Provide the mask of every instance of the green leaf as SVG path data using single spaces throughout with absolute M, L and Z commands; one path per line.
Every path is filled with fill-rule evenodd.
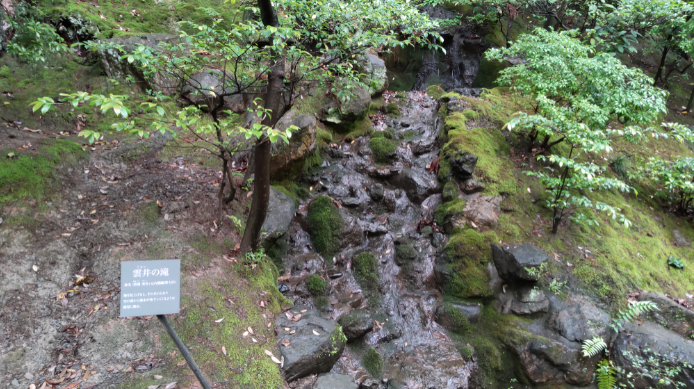
M 163 117 L 165 115 L 165 111 L 161 106 L 157 106 L 157 108 L 156 109 L 159 114 L 159 115 Z

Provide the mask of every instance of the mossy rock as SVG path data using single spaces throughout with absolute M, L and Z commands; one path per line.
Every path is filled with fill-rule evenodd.
M 338 251 L 341 244 L 341 237 L 344 222 L 338 208 L 330 197 L 325 196 L 321 196 L 311 202 L 308 208 L 308 231 L 310 235 L 313 246 L 324 258 L 331 258 Z
M 446 233 L 453 233 L 458 219 L 463 219 L 464 211 L 466 204 L 466 200 L 462 199 L 455 199 L 455 200 L 444 202 L 438 206 L 434 213 L 434 219 L 437 224 L 442 227 Z M 445 185 L 452 184 L 450 182 Z M 444 192 L 446 187 L 444 185 Z M 457 190 L 456 192 L 456 198 L 457 196 Z
M 438 85 L 432 85 L 427 88 L 427 94 L 434 99 L 438 99 L 446 93 L 445 90 Z
M 324 295 L 327 289 L 327 284 L 324 279 L 314 273 L 305 280 L 305 284 L 309 292 L 314 296 L 320 296 Z
M 383 357 L 374 348 L 370 347 L 365 353 L 362 359 L 362 364 L 367 371 L 375 378 L 379 378 L 381 376 L 383 367 Z
M 491 232 L 484 236 L 475 230 L 468 228 L 457 234 L 453 235 L 445 247 L 443 255 L 440 260 L 437 273 L 444 292 L 448 295 L 460 298 L 483 297 L 488 297 L 492 295 L 492 291 L 489 285 L 490 276 L 486 266 L 491 259 L 490 242 L 499 241 L 495 233 Z
M 374 131 L 373 124 L 367 115 L 366 117 L 350 123 L 346 123 L 341 127 L 333 127 L 333 129 L 340 133 L 347 133 L 344 137 L 344 141 L 349 142 L 353 141 L 353 140 L 363 136 L 367 136 L 371 135 Z
M 378 266 L 374 255 L 370 253 L 361 253 L 352 258 L 352 266 L 355 278 L 361 287 L 370 292 L 375 292 L 378 288 Z
M 458 187 L 455 182 L 451 181 L 448 181 L 444 186 L 442 196 L 442 200 L 445 202 L 456 200 L 458 196 Z
M 406 237 L 398 238 L 394 243 L 395 247 L 395 256 L 396 264 L 402 266 L 407 263 L 413 261 L 417 259 L 419 255 L 418 251 L 414 248 L 414 242 L 410 239 Z
M 371 134 L 371 138 L 380 138 L 393 139 L 394 136 L 392 131 L 390 130 L 385 130 L 383 131 L 375 131 Z
M 373 152 L 374 160 L 379 163 L 388 163 L 395 154 L 397 147 L 395 143 L 389 139 L 387 139 L 384 137 L 378 137 L 372 138 L 369 142 L 369 146 Z
M 386 105 L 386 112 L 389 116 L 393 116 L 397 117 L 401 115 L 401 111 L 399 107 L 396 103 L 390 103 Z

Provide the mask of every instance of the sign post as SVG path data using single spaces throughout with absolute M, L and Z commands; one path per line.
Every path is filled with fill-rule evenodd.
M 204 389 L 212 389 L 189 352 L 168 321 L 165 315 L 180 313 L 180 260 L 149 260 L 147 261 L 121 261 L 121 278 L 120 317 L 127 317 L 156 315 L 182 354 Z

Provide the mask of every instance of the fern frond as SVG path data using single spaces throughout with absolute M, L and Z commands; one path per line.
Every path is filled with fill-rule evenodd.
M 648 301 L 641 301 L 633 303 L 626 311 L 620 311 L 617 318 L 613 319 L 613 324 L 610 326 L 617 332 L 622 329 L 624 324 L 633 320 L 641 314 L 650 312 L 658 310 L 658 306 L 654 302 Z
M 596 355 L 608 347 L 603 339 L 597 335 L 591 339 L 586 340 L 583 342 L 582 349 L 583 355 L 586 357 L 592 357 Z
M 604 359 L 598 363 L 598 368 L 596 372 L 596 378 L 598 385 L 598 389 L 614 389 L 616 386 L 615 370 L 611 364 L 607 359 Z

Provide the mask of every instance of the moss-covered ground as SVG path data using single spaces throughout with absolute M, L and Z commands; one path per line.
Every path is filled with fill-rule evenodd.
M 447 112 L 444 106 L 446 142 L 441 155 L 454 150 L 469 150 L 479 157 L 474 178 L 487 185 L 482 195 L 503 195 L 502 212 L 495 230 L 480 233 L 470 226 L 447 231 L 453 234 L 445 250 L 454 276 L 444 288 L 445 293 L 459 297 L 485 294 L 484 266 L 489 262 L 489 243 L 508 242 L 526 242 L 538 244 L 554 259 L 553 271 L 569 275 L 569 285 L 595 295 L 614 308 L 624 305 L 629 291 L 644 289 L 681 296 L 694 290 L 694 275 L 667 267 L 667 258 L 671 255 L 684 260 L 686 267 L 692 265 L 691 248 L 675 246 L 673 231 L 677 230 L 690 241 L 694 240 L 694 230 L 690 221 L 669 211 L 668 205 L 657 198 L 647 182 L 631 181 L 640 194 L 625 195 L 609 191 L 590 193 L 591 198 L 620 208 L 633 225 L 627 229 L 606 216 L 597 213 L 593 215 L 598 224 L 593 226 L 563 223 L 557 234 L 551 234 L 550 211 L 545 206 L 546 193 L 537 180 L 523 173 L 528 170 L 542 168 L 534 158 L 525 153 L 525 140 L 518 135 L 509 133 L 503 126 L 514 112 L 524 109 L 523 100 L 501 89 L 484 92 L 481 99 L 458 96 L 466 106 L 453 112 Z M 654 150 L 664 157 L 692 154 L 686 146 L 675 141 L 662 139 L 639 145 L 618 141 L 610 158 L 626 154 L 634 167 L 652 155 Z M 446 226 L 446 220 L 462 212 L 465 200 L 454 200 L 442 204 L 435 214 L 437 222 Z M 438 178 L 447 182 L 451 176 L 440 170 Z M 605 173 L 610 176 L 618 174 L 611 170 Z

